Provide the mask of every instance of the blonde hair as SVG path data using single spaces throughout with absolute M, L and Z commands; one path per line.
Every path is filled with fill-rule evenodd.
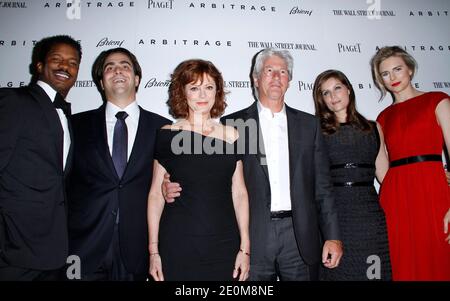
M 370 62 L 372 75 L 373 80 L 376 87 L 380 92 L 380 101 L 386 96 L 387 92 L 380 74 L 379 67 L 382 62 L 390 57 L 395 56 L 402 58 L 405 63 L 412 73 L 410 78 L 412 79 L 417 69 L 417 63 L 415 59 L 407 52 L 399 46 L 386 46 L 379 49 L 376 54 L 372 57 Z

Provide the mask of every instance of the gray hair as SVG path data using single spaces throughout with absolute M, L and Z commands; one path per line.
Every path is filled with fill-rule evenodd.
M 289 51 L 285 50 L 278 50 L 274 48 L 266 48 L 258 53 L 255 58 L 254 66 L 252 72 L 252 80 L 260 76 L 264 63 L 269 57 L 273 56 L 277 56 L 285 61 L 286 65 L 287 65 L 289 77 L 289 81 L 291 81 L 293 76 L 293 69 L 294 61 L 292 56 Z M 255 96 L 258 96 L 258 92 L 255 86 L 253 84 L 253 88 Z
M 272 56 L 277 56 L 284 60 L 288 68 L 289 77 L 289 81 L 292 80 L 293 72 L 293 58 L 288 50 L 278 50 L 274 48 L 266 48 L 256 55 L 254 68 L 252 74 L 253 77 L 258 77 L 262 71 L 263 63 L 264 65 L 265 60 Z

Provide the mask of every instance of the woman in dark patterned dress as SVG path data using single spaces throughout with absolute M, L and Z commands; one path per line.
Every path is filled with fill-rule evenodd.
M 343 242 L 344 246 L 344 255 L 339 266 L 334 269 L 321 269 L 321 280 L 330 280 L 334 281 L 351 280 L 359 281 L 368 280 L 391 280 L 391 269 L 385 217 L 384 213 L 380 206 L 374 184 L 375 175 L 381 183 L 381 177 L 386 172 L 379 169 L 386 164 L 379 163 L 387 160 L 384 151 L 380 151 L 384 146 L 383 139 L 378 132 L 377 124 L 366 119 L 356 110 L 354 89 L 344 73 L 337 70 L 327 70 L 316 78 L 313 90 L 316 114 L 320 118 L 322 129 L 329 154 L 331 173 Z

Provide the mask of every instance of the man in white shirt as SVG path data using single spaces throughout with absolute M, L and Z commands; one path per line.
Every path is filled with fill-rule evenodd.
M 0 280 L 58 280 L 60 269 L 65 265 L 68 253 L 68 243 L 66 209 L 66 196 L 64 182 L 71 165 L 72 138 L 70 128 L 70 105 L 64 99 L 76 81 L 82 54 L 80 44 L 69 36 L 55 36 L 42 39 L 33 49 L 33 60 L 31 67 L 33 77 L 30 85 L 24 88 L 0 89 L 0 275 Z
M 136 96 L 142 76 L 142 70 L 135 56 L 125 48 L 114 48 L 102 52 L 97 58 L 92 69 L 93 79 L 104 101 L 103 105 L 97 109 L 74 115 L 72 120 L 75 140 L 74 163 L 68 185 L 69 211 L 69 247 L 70 254 L 79 256 L 81 260 L 81 280 L 145 280 L 148 275 L 148 231 L 146 214 L 147 210 L 147 199 L 152 177 L 154 143 L 157 130 L 171 121 L 158 115 L 145 110 L 137 105 Z

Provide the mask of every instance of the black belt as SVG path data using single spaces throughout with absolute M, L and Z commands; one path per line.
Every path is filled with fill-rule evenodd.
M 270 215 L 271 219 L 280 219 L 293 216 L 292 215 L 292 211 L 291 210 L 287 211 L 271 211 Z
M 335 169 L 344 168 L 348 169 L 349 168 L 375 168 L 375 166 L 374 164 L 366 163 L 346 163 L 342 164 L 335 164 L 330 166 L 330 169 Z
M 430 161 L 437 161 L 442 162 L 442 157 L 441 155 L 433 154 L 426 154 L 428 155 L 423 155 L 413 156 L 396 160 L 390 162 L 390 167 L 397 167 L 403 165 L 421 162 Z
M 334 182 L 333 185 L 336 186 L 348 187 L 361 186 L 372 186 L 374 184 L 373 181 L 371 182 Z

